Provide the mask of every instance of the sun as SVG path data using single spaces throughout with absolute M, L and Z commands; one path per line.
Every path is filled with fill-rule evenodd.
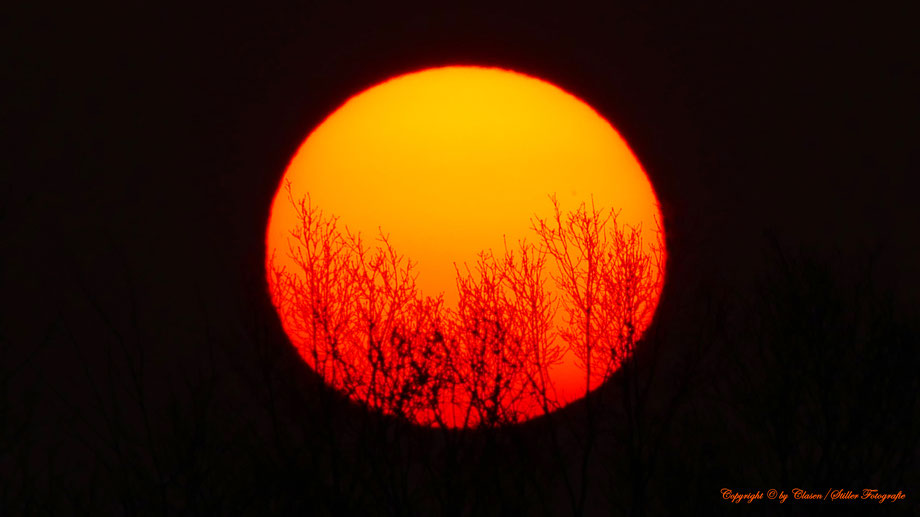
M 534 227 L 537 221 L 553 222 L 557 208 L 564 215 L 558 220 L 569 225 L 565 216 L 581 208 L 616 215 L 617 226 L 632 229 L 643 251 L 658 258 L 647 267 L 653 279 L 636 336 L 640 336 L 650 322 L 663 285 L 663 235 L 658 201 L 644 169 L 614 127 L 586 103 L 548 82 L 505 69 L 451 65 L 398 76 L 351 97 L 311 132 L 289 163 L 272 205 L 266 237 L 266 264 L 269 288 L 286 332 L 307 363 L 338 388 L 348 391 L 342 372 L 332 379 L 315 350 L 317 324 L 301 305 L 299 311 L 282 307 L 279 270 L 289 273 L 289 287 L 305 288 L 304 261 L 297 258 L 306 231 L 317 235 L 321 226 L 304 225 L 304 208 L 316 208 L 325 222 L 334 222 L 338 238 L 354 254 L 354 236 L 360 236 L 369 253 L 382 246 L 395 251 L 393 259 L 402 258 L 416 299 L 438 301 L 444 314 L 457 314 L 462 299 L 460 278 L 468 271 L 475 278 L 485 250 L 498 257 L 529 242 L 536 256 L 546 252 Z M 556 308 L 547 338 L 560 346 L 559 357 L 544 372 L 552 382 L 553 408 L 573 401 L 604 380 L 585 375 L 585 361 L 565 339 L 565 325 L 574 323 L 565 305 L 567 298 L 550 255 L 542 284 Z M 338 323 L 343 327 L 361 327 L 359 303 L 357 292 L 342 295 Z M 522 395 L 513 403 L 517 420 L 533 417 L 548 409 Z M 454 426 L 481 423 L 482 417 L 460 419 L 456 416 L 436 422 L 429 418 L 424 423 Z M 352 350 L 353 358 L 369 354 Z

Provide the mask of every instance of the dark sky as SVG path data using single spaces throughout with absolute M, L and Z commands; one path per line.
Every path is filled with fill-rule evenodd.
M 142 329 L 162 380 L 170 377 L 206 330 L 235 327 L 269 302 L 261 288 L 264 231 L 270 202 L 288 160 L 309 131 L 348 97 L 393 75 L 438 65 L 477 64 L 509 68 L 545 79 L 589 102 L 621 132 L 647 170 L 663 206 L 674 282 L 710 282 L 743 290 L 755 279 L 770 234 L 790 249 L 802 248 L 842 265 L 877 252 L 883 282 L 897 288 L 903 303 L 915 303 L 920 273 L 917 196 L 916 33 L 907 12 L 882 8 L 764 4 L 753 8 L 733 2 L 687 3 L 665 7 L 663 3 L 615 2 L 593 8 L 520 2 L 478 7 L 437 2 L 397 7 L 395 3 L 306 2 L 272 6 L 120 6 L 16 7 L 2 21 L 4 162 L 0 191 L 2 246 L 3 331 L 15 358 L 26 357 L 60 321 L 88 348 L 108 334 L 94 302 L 121 327 Z M 47 393 L 81 389 L 71 364 L 55 353 L 36 358 Z
M 702 261 L 741 271 L 768 228 L 784 241 L 825 248 L 843 255 L 882 244 L 899 276 L 916 281 L 918 249 L 913 228 L 916 154 L 911 137 L 916 103 L 911 93 L 912 38 L 899 12 L 806 8 L 755 9 L 715 3 L 669 9 L 612 4 L 603 9 L 518 6 L 470 8 L 336 6 L 333 2 L 313 7 L 47 10 L 8 17 L 5 46 L 14 52 L 6 74 L 14 89 L 4 104 L 12 159 L 7 161 L 5 216 L 14 279 L 38 265 L 54 276 L 56 256 L 81 257 L 92 270 L 100 251 L 123 253 L 153 289 L 187 291 L 193 279 L 227 285 L 225 276 L 256 267 L 269 200 L 287 161 L 308 131 L 347 97 L 394 74 L 443 64 L 472 63 L 506 67 L 545 78 L 587 100 L 621 131 L 649 172 L 664 207 L 669 233 L 711 250 Z M 165 301 L 176 296 L 159 291 L 153 299 Z

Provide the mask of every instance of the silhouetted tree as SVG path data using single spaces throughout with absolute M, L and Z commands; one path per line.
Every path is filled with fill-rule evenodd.
M 552 196 L 554 212 L 551 219 L 536 218 L 532 226 L 540 240 L 543 251 L 552 258 L 555 267 L 552 276 L 561 293 L 567 322 L 558 333 L 575 355 L 584 373 L 585 405 L 585 422 L 580 444 L 580 465 L 577 485 L 567 477 L 566 484 L 573 514 L 581 515 L 584 511 L 587 496 L 589 464 L 598 433 L 598 415 L 590 392 L 592 388 L 607 380 L 632 354 L 644 328 L 649 324 L 657 302 L 662 280 L 664 247 L 660 241 L 648 247 L 643 243 L 641 226 L 622 225 L 617 221 L 618 213 L 612 208 L 602 209 L 583 203 L 573 212 L 563 213 L 558 200 Z
M 752 473 L 763 481 L 788 485 L 804 478 L 820 485 L 845 486 L 849 484 L 900 488 L 920 441 L 920 384 L 916 372 L 920 364 L 916 320 L 896 309 L 895 301 L 875 284 L 875 266 L 870 259 L 847 269 L 843 260 L 832 266 L 801 252 L 791 252 L 773 241 L 768 269 L 763 275 L 745 317 L 744 336 L 752 346 L 731 365 L 732 379 L 726 398 L 730 399 L 744 433 L 765 453 Z
M 583 203 L 575 211 L 564 214 L 556 198 L 552 197 L 554 215 L 551 220 L 535 219 L 533 226 L 545 250 L 553 259 L 556 268 L 552 276 L 563 295 L 563 306 L 567 316 L 566 325 L 559 333 L 576 355 L 585 373 L 585 394 L 598 383 L 607 379 L 630 353 L 643 328 L 648 324 L 654 311 L 662 280 L 663 262 L 663 248 L 661 242 L 647 248 L 643 242 L 641 227 L 618 224 L 618 213 L 613 209 L 601 210 Z
M 562 358 L 562 349 L 553 336 L 552 321 L 555 310 L 552 295 L 545 290 L 544 257 L 534 246 L 519 243 L 519 257 L 506 247 L 503 257 L 497 258 L 490 252 L 482 252 L 474 269 L 457 270 L 458 304 L 456 311 L 452 313 L 454 325 L 452 335 L 460 357 L 461 368 L 459 376 L 469 401 L 469 410 L 476 414 L 479 425 L 496 425 L 517 422 L 523 417 L 541 409 L 548 412 L 554 405 L 553 386 L 548 369 Z
M 546 254 L 532 245 L 520 243 L 517 253 L 507 248 L 501 258 L 484 251 L 473 268 L 457 269 L 458 306 L 448 310 L 440 298 L 423 297 L 415 285 L 414 264 L 399 255 L 382 233 L 375 248 L 367 247 L 361 236 L 338 229 L 337 218 L 325 215 L 306 198 L 294 200 L 289 185 L 286 191 L 297 212 L 297 224 L 291 232 L 287 254 L 294 268 L 282 267 L 274 254 L 270 262 L 273 300 L 300 352 L 327 382 L 370 407 L 419 423 L 453 426 L 497 425 L 519 421 L 524 414 L 555 409 L 554 389 L 548 372 L 551 366 L 559 362 L 565 350 L 552 329 L 556 302 L 546 288 Z
M 546 286 L 549 279 L 546 269 L 547 252 L 523 241 L 519 245 L 517 254 L 506 246 L 501 270 L 503 283 L 508 287 L 512 327 L 516 328 L 523 347 L 522 356 L 526 363 L 523 368 L 532 397 L 545 414 L 559 407 L 554 384 L 550 378 L 549 369 L 561 362 L 567 347 L 557 339 L 558 333 L 554 321 L 558 307 L 557 299 Z

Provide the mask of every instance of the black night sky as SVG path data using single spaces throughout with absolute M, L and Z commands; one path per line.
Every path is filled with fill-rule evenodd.
M 905 516 L 917 510 L 920 493 L 920 356 L 917 114 L 916 34 L 906 10 L 830 6 L 615 2 L 591 8 L 524 2 L 488 5 L 304 3 L 286 5 L 13 7 L 2 20 L 4 169 L 0 181 L 0 287 L 0 515 L 597 515 L 846 514 L 873 509 Z M 650 341 L 634 358 L 639 400 L 624 404 L 625 380 L 612 378 L 589 407 L 579 403 L 553 416 L 506 429 L 453 432 L 417 428 L 370 414 L 324 388 L 287 342 L 263 284 L 264 234 L 271 200 L 289 158 L 312 128 L 351 95 L 394 75 L 447 64 L 477 64 L 512 69 L 550 81 L 588 102 L 619 130 L 647 171 L 661 203 L 668 240 L 668 279 Z M 830 489 L 906 494 L 899 502 L 758 500 L 737 505 L 722 498 L 723 487 L 739 493 L 800 488 L 823 495 Z M 586 417 L 592 408 L 605 416 L 597 423 Z

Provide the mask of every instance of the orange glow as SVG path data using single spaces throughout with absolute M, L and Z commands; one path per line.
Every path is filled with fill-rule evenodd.
M 659 242 L 658 223 L 661 219 L 656 196 L 642 167 L 615 129 L 584 102 L 545 81 L 501 69 L 457 66 L 431 69 L 396 77 L 350 98 L 309 135 L 289 164 L 281 184 L 289 183 L 295 200 L 309 195 L 312 205 L 338 218 L 339 227 L 360 233 L 365 242 L 373 246 L 380 231 L 389 236 L 389 245 L 416 264 L 417 286 L 427 296 L 442 294 L 445 308 L 458 305 L 456 266 L 475 265 L 479 252 L 491 249 L 497 255 L 522 240 L 539 243 L 532 229 L 534 218 L 553 219 L 553 206 L 548 196 L 555 195 L 563 211 L 574 211 L 581 203 L 619 210 L 618 223 L 640 227 L 644 246 L 649 249 Z M 297 226 L 297 212 L 280 186 L 272 205 L 266 239 L 268 268 L 274 251 L 276 264 L 296 271 L 296 265 L 288 255 L 291 230 Z M 550 371 L 560 405 L 585 395 L 585 376 L 570 350 Z M 309 365 L 315 366 L 291 330 L 292 322 L 279 311 L 286 331 Z M 663 262 L 655 265 L 658 274 L 652 314 L 663 284 Z M 651 321 L 651 315 L 640 322 L 639 335 Z M 276 294 L 275 280 L 269 270 L 269 289 Z M 562 296 L 551 280 L 547 288 Z M 555 322 L 565 324 L 562 309 Z M 540 413 L 529 408 L 526 418 Z M 601 381 L 590 380 L 592 389 Z

